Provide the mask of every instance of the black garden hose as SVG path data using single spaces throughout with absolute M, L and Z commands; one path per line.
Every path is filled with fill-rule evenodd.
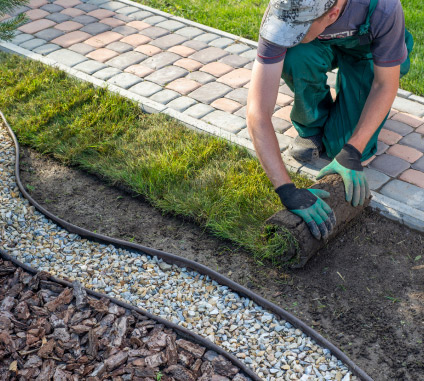
M 157 257 L 168 263 L 192 269 L 201 274 L 206 275 L 220 284 L 228 287 L 240 295 L 249 298 L 262 307 L 272 312 L 278 317 L 287 321 L 313 339 L 321 346 L 328 349 L 335 357 L 346 365 L 352 373 L 364 381 L 374 381 L 371 377 L 338 348 L 302 321 L 285 310 L 219 273 L 199 263 L 168 253 L 141 245 L 92 232 L 72 224 L 56 216 L 37 203 L 26 191 L 20 179 L 19 162 L 19 144 L 14 133 L 0 110 L 0 115 L 15 145 L 15 172 L 16 182 L 23 196 L 41 213 L 66 230 L 87 239 L 105 244 L 110 244 L 123 249 L 141 252 L 148 255 Z M 184 332 L 185 335 L 194 335 L 197 341 L 206 347 L 208 347 L 230 359 L 233 363 L 254 380 L 262 380 L 235 357 L 229 354 L 211 342 L 181 327 L 120 301 L 110 297 L 87 289 L 90 294 L 100 297 L 105 297 L 125 308 L 129 308 L 138 311 L 178 331 Z M 32 273 L 37 271 L 7 256 L 7 258 Z M 51 278 L 60 283 L 64 281 Z M 7 253 L 0 251 L 3 256 Z

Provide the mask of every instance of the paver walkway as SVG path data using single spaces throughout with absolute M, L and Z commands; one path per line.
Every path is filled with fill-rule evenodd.
M 26 13 L 30 21 L 21 27 L 11 43 L 0 43 L 5 48 L 50 64 L 55 64 L 74 75 L 97 85 L 108 85 L 110 89 L 138 101 L 147 112 L 165 112 L 191 127 L 224 137 L 251 150 L 253 146 L 246 128 L 246 102 L 253 62 L 256 56 L 256 43 L 126 0 L 115 1 L 103 0 L 31 0 L 28 6 L 17 9 L 13 15 L 7 15 L 4 19 L 22 12 Z M 400 89 L 389 118 L 380 134 L 377 154 L 365 163 L 365 171 L 373 193 L 372 205 L 388 216 L 424 232 L 424 99 Z M 281 80 L 273 121 L 284 160 L 289 169 L 314 177 L 320 168 L 329 163 L 328 158 L 321 158 L 312 164 L 305 165 L 288 156 L 286 150 L 296 133 L 289 119 L 294 95 Z M 329 73 L 329 85 L 334 87 L 336 74 Z

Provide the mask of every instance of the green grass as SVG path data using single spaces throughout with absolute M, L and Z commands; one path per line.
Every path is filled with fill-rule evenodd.
M 77 166 L 105 178 L 111 183 L 124 184 L 145 197 L 151 204 L 165 212 L 190 218 L 217 236 L 231 241 L 249 250 L 261 261 L 267 258 L 276 259 L 292 236 L 275 234 L 273 229 L 264 229 L 264 221 L 282 207 L 257 159 L 251 156 L 246 150 L 230 144 L 225 140 L 192 131 L 165 115 L 160 114 L 152 115 L 143 114 L 137 104 L 117 95 L 78 81 L 57 70 L 23 58 L 2 53 L 0 57 L 0 106 L 21 143 L 53 157 L 65 164 Z M 292 176 L 298 186 L 308 186 L 310 182 L 298 176 Z
M 268 0 L 216 0 L 212 1 L 196 0 L 175 0 L 171 2 L 164 0 L 135 0 L 140 3 L 182 17 L 246 38 L 257 41 L 259 29 L 263 14 L 268 4 Z M 402 5 L 404 10 L 407 27 L 414 37 L 415 44 L 413 52 L 411 56 L 411 70 L 401 81 L 401 87 L 418 95 L 424 95 L 424 29 L 422 25 L 424 18 L 424 9 L 422 4 L 422 0 L 402 0 Z

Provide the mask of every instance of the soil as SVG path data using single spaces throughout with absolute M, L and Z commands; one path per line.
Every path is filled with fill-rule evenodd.
M 226 241 L 219 240 L 189 221 L 162 214 L 150 206 L 140 197 L 136 197 L 82 171 L 63 166 L 22 146 L 21 178 L 24 184 L 30 185 L 31 195 L 42 205 L 56 215 L 81 227 L 106 235 L 127 240 L 182 256 L 206 265 L 277 304 L 301 319 L 341 349 L 359 366 L 377 381 L 398 380 L 424 381 L 424 235 L 383 217 L 367 208 L 360 217 L 348 224 L 346 228 L 301 269 L 293 270 L 278 268 L 269 263 L 261 265 L 255 262 L 250 254 Z

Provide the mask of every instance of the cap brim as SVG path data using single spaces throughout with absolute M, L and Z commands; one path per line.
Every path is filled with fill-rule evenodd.
M 311 26 L 312 22 L 298 23 L 294 23 L 286 21 L 282 21 L 273 15 L 269 15 L 265 20 L 260 30 L 260 34 L 262 38 L 276 45 L 288 48 L 299 44 L 305 37 L 309 30 Z

